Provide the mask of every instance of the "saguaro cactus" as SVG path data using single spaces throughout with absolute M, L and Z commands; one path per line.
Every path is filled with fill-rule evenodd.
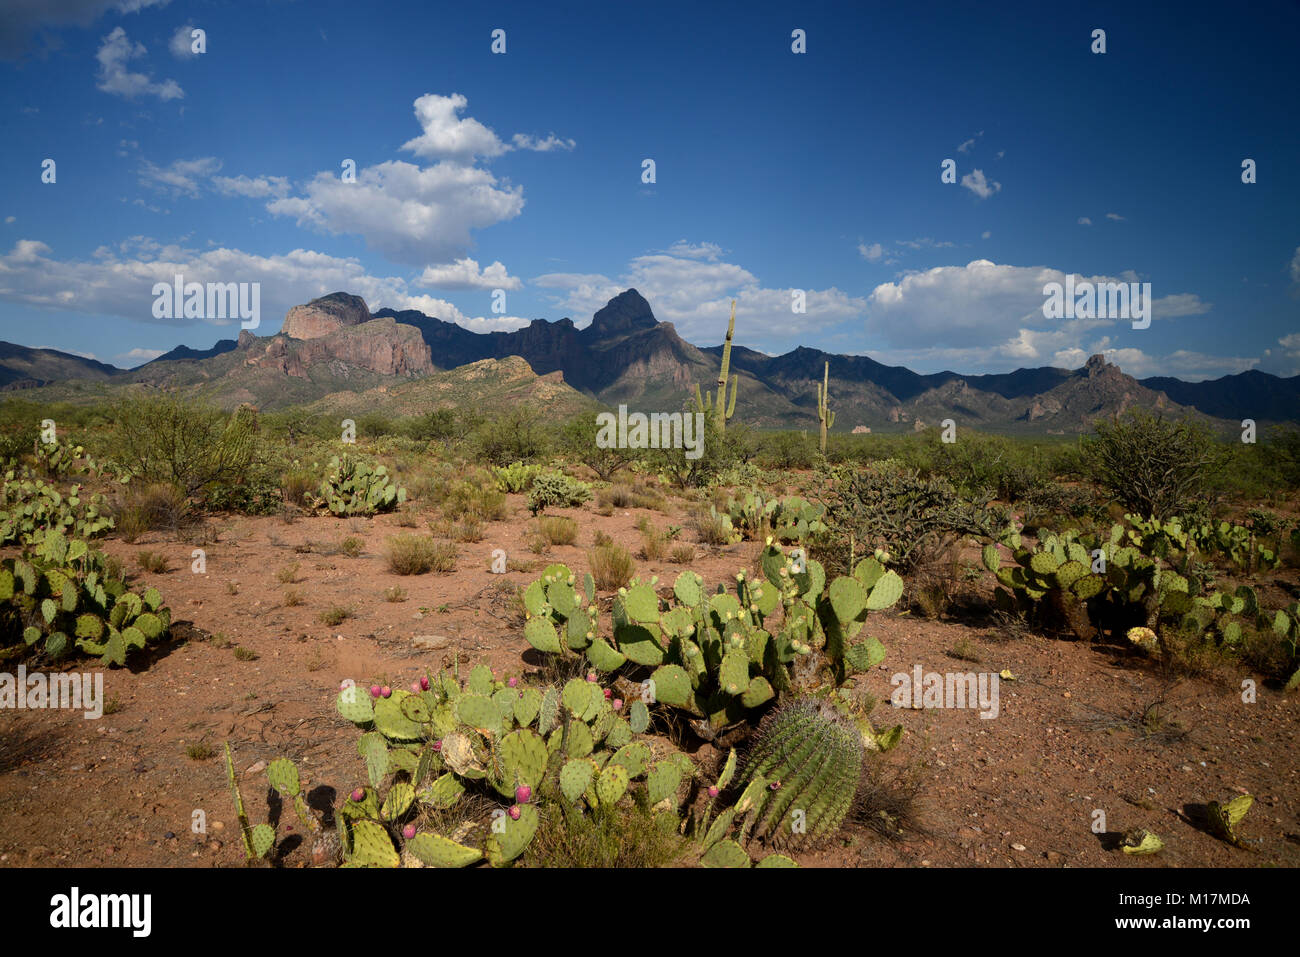
M 827 435 L 828 429 L 834 426 L 835 413 L 828 410 L 829 363 L 827 360 L 825 367 L 823 384 L 818 386 L 818 413 L 820 424 L 820 449 L 823 455 L 826 451 Z
M 731 345 L 734 331 L 735 313 L 735 299 L 731 306 L 731 314 L 725 341 L 719 376 L 717 382 L 717 396 L 715 400 L 712 392 L 707 392 L 702 397 L 698 383 L 696 387 L 696 405 L 699 410 L 713 413 L 718 433 L 724 432 L 726 421 L 733 416 L 738 388 L 738 374 L 730 376 L 731 386 L 729 401 L 727 394 Z

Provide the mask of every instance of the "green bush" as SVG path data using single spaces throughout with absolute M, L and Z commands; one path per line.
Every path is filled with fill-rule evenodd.
M 591 490 L 588 485 L 570 478 L 559 472 L 546 472 L 535 477 L 529 494 L 528 503 L 530 511 L 535 515 L 550 507 L 577 507 L 591 499 Z
M 1121 420 L 1096 422 L 1096 437 L 1085 443 L 1085 453 L 1097 484 L 1130 511 L 1140 515 L 1167 518 L 1186 511 L 1202 499 L 1207 488 L 1223 470 L 1226 455 L 1206 427 L 1189 419 L 1170 421 L 1140 409 L 1133 409 Z
M 757 457 L 764 468 L 788 470 L 813 468 L 818 463 L 819 451 L 817 439 L 809 437 L 806 433 L 786 431 L 767 436 Z
M 610 481 L 615 474 L 632 463 L 637 455 L 637 450 L 616 447 L 602 448 L 595 443 L 599 430 L 597 419 L 598 413 L 593 412 L 580 415 L 570 420 L 563 428 L 561 438 L 563 449 L 574 461 L 583 463 L 592 469 L 601 481 Z
M 901 570 L 910 571 L 915 563 L 942 550 L 963 536 L 999 539 L 1010 523 L 1006 510 L 990 507 L 990 491 L 974 499 L 963 498 L 948 480 L 939 477 L 923 478 L 918 472 L 888 460 L 867 468 L 833 467 L 827 472 L 831 487 L 824 522 L 829 530 L 821 541 L 813 544 L 813 552 L 832 569 L 844 569 L 851 560 L 850 551 L 860 555 L 882 547 Z
M 478 458 L 494 465 L 506 465 L 513 462 L 528 462 L 541 459 L 549 452 L 552 442 L 543 417 L 533 409 L 525 407 L 516 407 L 478 425 L 473 437 L 473 444 Z
M 112 441 L 112 458 L 133 477 L 149 482 L 163 482 L 177 486 L 188 496 L 194 496 L 216 484 L 237 481 L 244 476 L 256 452 L 257 414 L 245 406 L 229 416 L 217 410 L 168 396 L 126 399 L 112 410 L 117 425 Z

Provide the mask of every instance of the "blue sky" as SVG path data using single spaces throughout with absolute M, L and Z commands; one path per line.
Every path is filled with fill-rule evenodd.
M 737 342 L 775 354 L 804 344 L 930 371 L 987 372 L 1042 365 L 1075 367 L 1100 350 L 1133 374 L 1205 378 L 1250 369 L 1300 374 L 1300 124 L 1296 124 L 1300 4 L 1266 1 L 1241 9 L 1171 5 L 773 4 L 516 4 L 467 11 L 433 3 L 3 0 L 0 33 L 0 338 L 132 366 L 180 343 L 200 348 L 237 334 L 238 324 L 153 318 L 154 282 L 260 282 L 263 336 L 276 332 L 287 307 L 336 289 L 361 294 L 372 307 L 416 308 L 480 331 L 570 315 L 581 327 L 612 294 L 633 285 L 691 342 L 716 345 L 737 297 Z M 1045 318 L 1043 284 L 1065 276 L 1151 283 L 1155 321 L 1139 331 L 1123 320 Z M 940 182 L 943 160 L 955 160 L 958 183 Z M 206 52 L 191 52 L 191 28 L 205 30 Z M 792 53 L 792 30 L 805 30 L 807 53 Z M 793 289 L 806 290 L 806 312 L 791 313 Z M 1255 160 L 1257 183 L 1242 183 L 1243 159 Z M 505 30 L 505 54 L 491 53 L 493 29 Z M 1091 53 L 1096 28 L 1106 30 L 1106 53 Z M 356 183 L 341 181 L 343 160 L 356 161 Z M 55 160 L 55 183 L 40 182 L 45 158 Z M 641 182 L 644 159 L 655 160 L 655 183 Z M 494 289 L 505 290 L 505 314 L 492 312 Z

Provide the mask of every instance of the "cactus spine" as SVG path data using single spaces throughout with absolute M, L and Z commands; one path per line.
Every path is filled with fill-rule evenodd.
M 735 320 L 735 299 L 731 306 L 731 314 L 725 340 L 719 376 L 717 382 L 717 396 L 715 400 L 712 392 L 707 392 L 702 397 L 698 383 L 696 387 L 696 405 L 698 410 L 713 413 L 718 433 L 724 432 L 726 423 L 734 414 L 738 384 L 738 374 L 730 376 L 731 386 L 729 400 L 727 390 L 730 367 L 730 356 Z
M 825 455 L 828 429 L 833 427 L 835 419 L 835 412 L 829 411 L 828 407 L 829 393 L 829 361 L 825 365 L 823 384 L 818 387 L 818 414 L 820 425 L 820 451 Z

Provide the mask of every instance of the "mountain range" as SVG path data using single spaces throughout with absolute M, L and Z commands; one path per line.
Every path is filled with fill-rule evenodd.
M 42 400 L 101 401 L 124 389 L 170 388 L 229 408 L 246 402 L 267 410 L 307 404 L 321 410 L 415 412 L 467 402 L 484 409 L 522 402 L 556 415 L 624 403 L 633 411 L 678 411 L 693 397 L 695 387 L 714 389 L 724 347 L 697 347 L 679 337 L 672 323 L 657 321 L 647 300 L 630 288 L 614 297 L 580 330 L 571 319 L 537 320 L 514 332 L 477 333 L 417 311 L 369 310 L 363 299 L 340 291 L 289 309 L 280 333 L 262 338 L 248 331 L 203 350 L 181 346 L 131 371 L 63 352 L 0 343 L 0 389 Z M 1137 380 L 1096 354 L 1081 369 L 1031 368 L 1004 374 L 960 375 L 951 371 L 925 375 L 858 355 L 839 355 L 803 347 L 775 357 L 733 344 L 730 371 L 739 377 L 737 418 L 757 428 L 816 428 L 816 388 L 829 361 L 831 408 L 837 412 L 834 431 L 914 431 L 952 417 L 959 425 L 1002 432 L 1068 434 L 1088 431 L 1095 420 L 1135 407 L 1207 417 L 1226 429 L 1247 417 L 1263 423 L 1300 419 L 1300 376 L 1283 378 L 1255 371 L 1195 383 L 1162 376 Z

